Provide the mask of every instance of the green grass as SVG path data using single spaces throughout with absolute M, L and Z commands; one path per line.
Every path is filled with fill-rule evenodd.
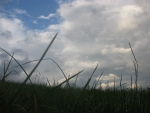
M 30 84 L 25 84 L 13 103 L 11 109 L 7 112 L 10 113 L 62 113 L 72 113 L 70 112 L 79 113 L 150 113 L 150 90 L 140 89 L 137 91 L 134 89 L 127 89 L 125 88 L 121 90 L 114 90 L 113 88 L 109 88 L 105 90 L 99 89 L 86 89 L 73 86 L 67 87 L 58 87 L 52 92 L 40 99 L 39 98 L 49 91 L 53 90 L 56 86 L 52 86 L 48 87 L 46 85 L 42 84 L 38 84 L 34 85 L 35 90 L 36 92 L 36 96 L 32 88 L 33 86 Z M 0 101 L 1 99 L 1 105 L 0 109 L 2 113 L 4 109 L 7 105 L 11 99 L 11 97 L 17 90 L 20 87 L 21 83 L 17 83 L 8 81 L 10 82 L 6 82 L 5 86 L 7 90 L 3 96 L 1 91 L 1 96 Z M 76 109 L 75 107 L 74 109 L 75 105 L 76 103 Z M 82 96 L 82 98 L 78 97 Z
M 83 88 L 75 86 L 77 84 L 70 85 L 69 80 L 77 76 L 83 71 L 80 71 L 71 77 L 67 78 L 65 74 L 59 65 L 55 61 L 51 59 L 58 67 L 64 76 L 65 81 L 59 84 L 52 85 L 48 86 L 45 84 L 36 83 L 38 84 L 33 84 L 30 78 L 42 60 L 47 60 L 43 58 L 51 46 L 57 35 L 57 33 L 52 40 L 39 60 L 33 60 L 38 61 L 37 65 L 33 69 L 28 75 L 20 63 L 11 55 L 5 50 L 1 48 L 6 53 L 11 56 L 11 58 L 7 66 L 4 62 L 4 70 L 0 70 L 4 73 L 2 78 L 0 81 L 0 113 L 150 113 L 150 89 L 138 88 L 137 84 L 138 78 L 138 64 L 130 44 L 129 45 L 131 49 L 132 53 L 134 57 L 135 74 L 136 78 L 135 83 L 135 88 L 129 88 L 123 87 L 122 83 L 122 76 L 120 82 L 120 86 L 111 88 L 107 87 L 106 90 L 98 89 L 94 88 L 97 86 L 98 81 L 94 81 L 93 87 L 89 88 L 89 84 L 98 66 L 96 66 L 93 72 L 91 72 L 91 76 L 85 84 Z M 13 71 L 17 73 L 14 69 L 10 72 L 7 72 L 12 60 L 15 60 L 22 69 L 27 76 L 25 80 L 21 83 L 14 82 L 5 80 Z M 26 64 L 34 61 L 30 61 L 24 64 Z M 132 86 L 132 77 L 130 86 Z M 102 72 L 100 77 L 102 76 L 103 72 Z M 47 80 L 48 84 L 49 82 L 48 78 Z M 115 85 L 115 79 L 114 82 Z M 26 82 L 29 81 L 29 83 Z

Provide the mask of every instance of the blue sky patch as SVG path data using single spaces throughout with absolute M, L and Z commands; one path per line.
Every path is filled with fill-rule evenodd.
M 17 17 L 17 18 L 22 20 L 27 27 L 27 28 L 34 29 L 43 29 L 47 27 L 51 24 L 57 24 L 59 19 L 56 13 L 57 13 L 57 8 L 58 10 L 59 4 L 54 0 L 22 0 L 18 1 L 14 0 L 8 2 L 3 5 L 3 10 L 0 11 L 3 12 L 8 12 L 6 13 L 8 17 L 13 16 Z M 44 18 L 38 18 L 40 17 L 46 17 Z

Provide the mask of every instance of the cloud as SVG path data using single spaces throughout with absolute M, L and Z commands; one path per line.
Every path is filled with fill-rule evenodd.
M 120 16 L 119 17 L 120 19 L 118 25 L 118 30 L 130 30 L 135 29 L 139 26 L 138 25 L 137 23 L 138 23 L 136 19 L 137 15 L 139 18 L 140 16 L 141 15 L 143 11 L 142 12 L 142 8 L 137 5 L 126 5 L 122 7 L 120 11 Z
M 125 53 L 125 54 L 130 52 L 132 50 L 130 48 L 126 48 L 120 47 L 118 48 L 114 46 L 116 45 L 105 45 L 105 46 L 101 51 L 101 52 L 103 55 L 108 54 L 111 52 L 112 53 L 117 53 L 120 54 L 118 53 L 123 54 Z
M 133 57 L 131 51 L 129 47 L 128 42 L 130 42 L 137 58 L 140 66 L 140 72 L 147 74 L 141 78 L 149 76 L 148 72 L 148 67 L 149 67 L 147 62 L 149 62 L 148 57 L 149 52 L 144 50 L 149 47 L 149 36 L 150 31 L 149 30 L 150 26 L 148 20 L 150 16 L 147 9 L 149 5 L 141 5 L 137 2 L 133 0 L 124 2 L 119 0 L 112 2 L 108 0 L 104 1 L 99 1 L 95 0 L 91 1 L 83 0 L 76 0 L 60 4 L 60 8 L 57 11 L 63 21 L 59 24 L 55 25 L 50 25 L 49 29 L 54 30 L 58 29 L 65 40 L 64 42 L 64 47 L 60 53 L 61 57 L 64 61 L 64 66 L 68 67 L 66 72 L 75 72 L 81 69 L 87 69 L 92 71 L 92 67 L 94 67 L 95 62 L 99 64 L 99 68 L 107 70 L 108 75 L 111 70 L 115 75 L 119 75 L 124 72 L 128 79 L 127 83 L 130 83 L 130 77 L 134 75 Z M 144 59 L 141 59 L 143 55 Z M 138 80 L 143 84 L 142 81 Z M 88 69 L 88 65 L 90 66 Z
M 13 60 L 12 60 L 6 73 L 6 74 L 10 73 L 10 75 L 5 79 L 9 80 L 13 80 L 17 81 L 19 80 L 23 80 L 22 77 L 26 76 L 23 74 L 25 74 L 21 68 L 20 67 L 16 67 L 14 66 L 19 65 Z M 13 51 L 15 59 L 21 64 L 28 61 L 29 59 L 27 53 L 21 49 L 16 49 L 14 48 L 10 53 L 11 55 L 12 51 Z M 5 70 L 6 68 L 7 67 L 10 60 L 10 56 L 4 52 L 2 51 L 1 51 L 2 53 L 0 55 L 0 61 L 1 59 L 0 66 L 0 70 L 2 70 L 4 69 L 4 64 L 5 62 L 5 67 L 6 65 Z M 24 70 L 28 70 L 30 66 L 30 63 L 29 65 L 23 66 Z M 5 72 L 1 71 L 0 74 L 0 78 L 2 78 L 4 73 Z M 17 79 L 14 79 L 14 78 L 17 74 L 17 77 L 18 75 Z M 19 75 L 21 76 L 19 78 L 18 74 Z M 12 72 L 12 73 L 9 72 L 13 71 Z
M 39 59 L 41 56 L 43 52 L 55 34 L 55 32 L 52 32 L 44 30 L 33 30 L 27 29 L 27 28 L 21 20 L 15 17 L 9 18 L 5 15 L 1 15 L 0 18 L 0 25 L 1 23 L 0 30 L 0 35 L 1 39 L 0 43 L 1 47 L 7 51 L 11 54 L 14 53 L 14 56 L 18 61 L 21 64 L 25 63 L 31 60 Z M 57 67 L 51 62 L 49 61 L 46 62 L 50 62 L 43 66 L 42 62 L 41 65 L 42 66 L 38 68 L 33 75 L 33 77 L 35 77 L 34 74 L 39 73 L 39 72 L 44 73 L 44 76 L 41 77 L 42 82 L 46 81 L 44 79 L 44 77 L 50 74 L 48 73 L 43 72 L 46 70 L 50 70 L 50 72 L 54 74 L 54 73 L 58 71 L 57 69 L 52 69 Z M 13 61 L 10 66 L 9 71 L 15 70 L 22 76 L 17 76 L 18 77 L 14 78 L 15 76 L 10 76 L 17 74 L 14 72 L 8 77 L 6 78 L 9 80 L 15 80 L 15 81 L 19 80 L 24 80 L 26 76 L 22 69 L 20 67 L 16 67 L 14 66 L 19 65 Z M 10 59 L 9 57 L 4 51 L 0 50 L 0 70 L 3 70 L 4 66 L 4 61 L 7 61 L 7 64 Z M 23 65 L 24 69 L 29 73 L 36 63 L 37 62 L 33 62 L 25 65 Z M 47 57 L 50 57 L 54 59 L 58 57 L 54 55 L 53 52 L 49 52 Z M 58 44 L 58 43 L 55 42 L 56 48 Z M 1 76 L 2 78 L 3 74 L 1 71 Z M 52 64 L 51 65 L 51 66 L 48 65 Z
M 15 18 L 10 19 L 6 17 L 1 17 L 0 20 L 0 24 L 1 24 L 0 28 L 1 40 L 0 45 L 1 43 L 1 47 L 7 48 L 10 47 L 9 49 L 14 46 L 20 41 L 25 39 L 25 34 L 24 36 L 25 30 L 23 23 L 19 19 Z M 9 45 L 6 45 L 7 44 Z
M 4 53 L 1 53 L 0 56 L 0 60 L 7 59 L 8 59 L 8 55 Z
M 14 9 L 14 12 L 18 14 L 27 14 L 26 10 L 18 9 Z
M 55 14 L 50 13 L 48 16 L 46 16 L 42 15 L 37 18 L 44 19 L 49 19 L 57 15 Z
M 116 75 L 111 73 L 112 74 L 106 75 L 102 75 L 100 79 L 101 80 L 107 80 L 105 81 L 111 80 L 118 79 L 120 78 Z M 98 80 L 100 78 L 98 77 L 95 79 Z
M 32 22 L 35 24 L 37 24 L 37 21 L 35 20 Z
M 12 35 L 10 31 L 6 30 L 7 31 L 0 31 L 0 35 L 3 37 L 6 37 L 7 39 L 11 39 Z
M 97 89 L 102 88 L 102 89 L 113 88 L 114 86 L 114 82 L 110 82 L 112 83 L 102 83 L 102 84 L 97 86 Z M 117 85 L 116 83 L 115 86 Z

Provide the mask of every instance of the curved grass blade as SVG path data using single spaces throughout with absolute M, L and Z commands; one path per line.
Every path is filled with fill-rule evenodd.
M 47 77 L 46 78 L 49 86 L 51 86 L 49 81 Z
M 47 52 L 54 41 L 58 33 L 56 33 L 56 34 L 50 43 L 41 57 L 39 61 L 30 73 L 29 76 L 27 73 L 28 76 L 27 77 L 18 89 L 17 91 L 13 96 L 8 104 L 8 107 L 7 105 L 8 109 L 9 110 L 11 106 L 20 92 L 23 87 L 29 79 L 33 73 L 40 63 L 44 57 Z M 3 50 L 10 55 L 10 54 L 3 49 L 1 48 Z M 21 66 L 20 63 L 19 66 Z M 13 58 L 14 60 L 14 57 Z M 23 68 L 23 70 L 24 70 L 24 69 Z
M 7 66 L 6 71 L 6 73 L 8 69 L 13 58 L 11 57 L 11 58 Z M 15 54 L 13 52 L 12 56 Z
M 64 76 L 69 87 L 70 88 L 69 82 L 65 74 L 59 65 L 52 59 L 51 59 L 58 67 L 60 69 Z
M 0 50 L 1 49 L 10 56 L 11 56 L 11 58 L 15 60 L 25 73 L 27 75 L 28 77 L 28 75 L 24 69 L 18 61 L 8 52 L 2 48 L 0 46 Z
M 56 89 L 60 87 L 60 86 L 66 82 L 67 82 L 68 79 L 68 81 L 76 76 L 82 72 L 83 72 L 83 70 L 79 72 L 66 80 L 55 87 L 54 88 L 43 95 L 37 100 L 39 100 L 43 98 L 48 95 L 48 94 L 52 92 Z
M 61 68 L 54 60 L 50 58 L 47 58 L 43 60 L 52 60 L 57 66 L 61 71 L 63 74 L 66 80 L 68 87 L 70 88 L 69 80 L 67 78 L 65 74 Z M 40 60 L 38 58 L 37 60 L 33 60 L 25 63 L 23 65 L 36 61 Z M 48 83 L 50 84 L 48 80 L 47 78 Z M 60 87 L 62 85 L 61 83 Z M 49 94 L 48 92 L 47 96 Z M 72 92 L 71 93 L 73 96 Z M 57 88 L 56 87 L 56 89 L 57 89 Z
M 94 70 L 91 76 L 87 82 L 82 90 L 82 91 L 77 101 L 75 102 L 74 107 L 72 110 L 73 110 L 72 113 L 74 113 L 77 107 L 77 105 L 79 102 L 79 101 L 81 98 L 85 90 L 89 84 L 91 80 L 91 79 L 93 76 L 98 66 L 99 65 L 97 65 Z
M 57 66 L 61 71 L 67 81 L 67 83 L 69 87 L 70 89 L 70 87 L 69 83 L 65 74 L 61 68 L 53 59 L 49 58 L 46 58 L 41 60 L 52 60 Z M 21 65 L 25 65 L 32 62 L 39 61 L 41 59 L 37 59 L 35 60 L 34 60 L 27 62 Z M 16 65 L 15 67 L 17 67 Z
M 78 77 L 79 76 L 77 76 L 74 83 L 73 84 L 75 87 Z
M 63 74 L 66 79 L 67 79 L 66 75 L 65 74 L 58 64 L 52 59 L 50 58 L 46 58 L 41 60 L 51 60 L 56 64 Z M 41 59 L 38 59 L 34 60 L 27 62 L 23 64 L 20 65 L 25 65 L 32 62 L 39 61 Z M 17 67 L 19 66 L 14 66 Z
M 11 74 L 13 72 L 15 72 L 20 76 L 18 72 L 14 70 L 10 71 L 7 75 L 6 73 L 5 78 Z
M 2 79 L 2 81 L 5 81 L 5 78 L 8 77 L 6 76 L 10 74 L 6 74 L 11 62 L 13 58 L 11 57 L 11 59 L 10 59 L 6 69 L 5 68 L 5 61 L 4 64 L 4 75 Z M 13 52 L 12 56 L 15 54 Z
M 96 89 L 97 84 L 99 81 L 104 72 L 104 70 L 99 77 L 97 81 L 95 80 L 93 84 L 93 88 Z
M 5 50 L 0 47 L 0 48 L 10 56 L 11 56 L 11 58 L 15 60 L 19 65 L 20 66 L 27 76 L 28 78 L 28 75 L 24 69 L 16 59 L 10 54 Z M 30 81 L 30 77 L 29 80 L 31 83 L 34 93 L 36 94 L 36 92 L 34 88 L 31 80 Z M 11 108 L 6 106 L 5 105 L 6 109 L 3 110 L 10 110 L 8 109 L 7 108 Z M 8 75 L 7 76 L 5 74 L 4 80 Z M 8 105 L 9 106 L 12 106 L 10 105 L 9 104 L 8 102 Z M 8 101 L 11 102 L 11 101 L 12 100 Z M 5 68 L 5 65 L 4 66 Z M 17 97 L 17 96 L 16 95 L 16 97 Z
M 138 79 L 138 70 L 139 66 L 137 60 L 135 56 L 132 48 L 130 42 L 129 44 L 130 48 L 135 61 L 133 61 L 133 62 L 135 69 L 135 75 L 136 77 L 135 82 L 135 86 L 137 92 L 138 87 L 137 83 Z
M 20 65 L 25 65 L 32 62 L 39 61 L 40 59 L 36 59 L 36 60 L 29 61 L 25 63 L 24 63 Z M 44 58 L 46 59 L 42 59 L 43 60 L 51 60 L 51 58 Z M 13 67 L 18 67 L 19 65 L 15 66 Z

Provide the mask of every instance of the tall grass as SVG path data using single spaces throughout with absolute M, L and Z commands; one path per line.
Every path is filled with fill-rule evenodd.
M 57 33 L 48 46 L 43 54 L 40 59 L 36 60 L 30 61 L 24 64 L 20 64 L 12 55 L 2 48 L 1 49 L 8 54 L 11 58 L 7 66 L 4 61 L 3 77 L 0 81 L 0 113 L 150 113 L 150 89 L 138 88 L 137 84 L 138 76 L 138 67 L 139 67 L 131 46 L 129 43 L 134 59 L 133 63 L 135 68 L 135 77 L 136 75 L 135 84 L 135 88 L 132 87 L 132 76 L 131 79 L 131 87 L 129 88 L 124 87 L 122 83 L 122 75 L 120 81 L 120 85 L 116 87 L 115 78 L 114 81 L 114 87 L 112 88 L 108 87 L 104 90 L 101 89 L 103 88 L 95 89 L 103 73 L 102 72 L 98 80 L 94 82 L 92 87 L 90 89 L 89 84 L 95 72 L 98 67 L 98 64 L 95 68 L 87 82 L 85 84 L 83 88 L 76 86 L 77 77 L 83 70 L 68 78 L 67 78 L 65 74 L 59 65 L 52 59 L 51 60 L 55 63 L 62 73 L 65 79 L 62 83 L 53 85 L 51 85 L 47 77 L 47 83 L 50 85 L 43 84 L 37 83 L 39 84 L 33 84 L 30 78 L 42 60 L 48 60 L 50 59 L 43 59 L 48 50 L 51 46 L 55 39 L 57 35 Z M 15 70 L 8 72 L 8 69 L 13 59 L 18 63 L 19 67 L 23 70 L 27 77 L 22 83 L 9 81 L 5 80 L 13 71 L 17 73 Z M 22 66 L 33 61 L 39 61 L 28 75 Z M 73 78 L 76 77 L 75 83 L 70 85 L 69 80 Z M 29 79 L 30 83 L 28 85 L 27 82 Z M 65 84 L 67 85 L 62 85 Z

